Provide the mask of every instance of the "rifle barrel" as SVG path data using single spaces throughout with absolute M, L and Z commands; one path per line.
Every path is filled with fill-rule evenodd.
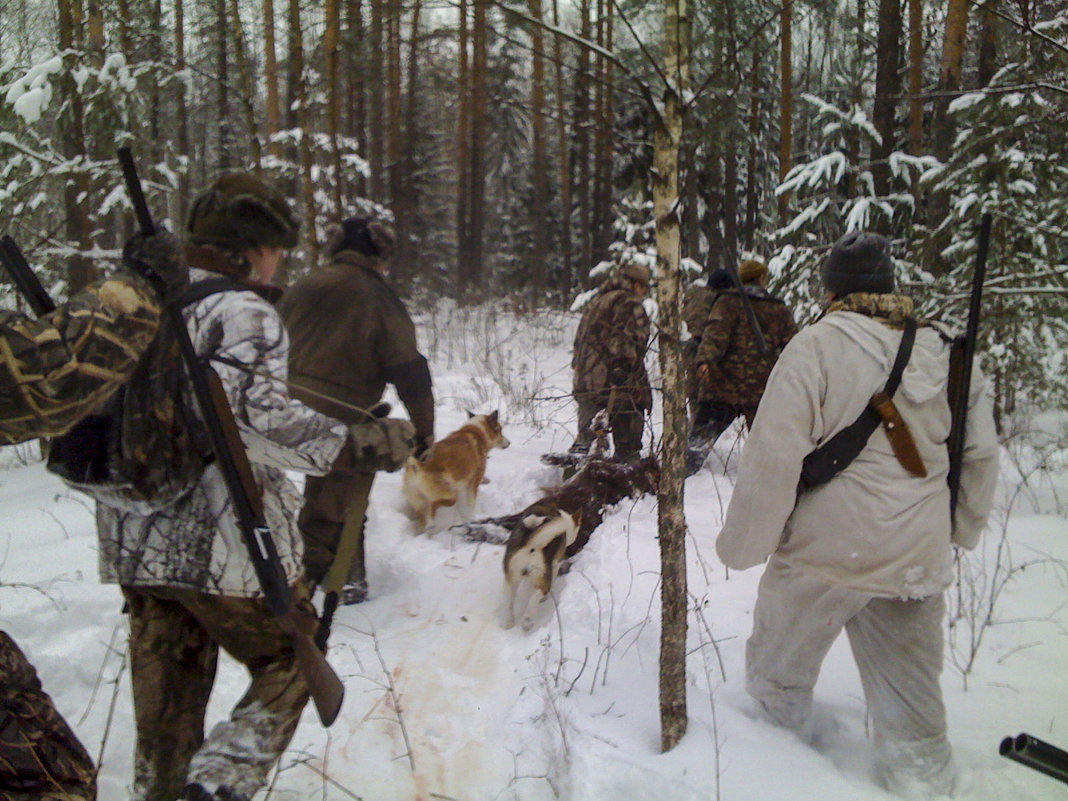
M 958 389 L 955 400 L 955 406 L 951 411 L 953 423 L 953 436 L 949 458 L 949 483 L 951 515 L 957 505 L 966 436 L 966 421 L 970 394 L 971 378 L 977 337 L 981 296 L 984 283 L 992 217 L 989 211 L 982 215 L 978 237 L 976 261 L 972 284 L 968 318 L 964 340 Z
M 5 234 L 0 240 L 0 259 L 16 287 L 36 316 L 40 317 L 55 311 L 56 305 L 37 277 L 12 237 Z
M 193 385 L 193 390 L 212 449 L 232 500 L 245 543 L 268 609 L 283 631 L 289 636 L 299 667 L 324 726 L 330 726 L 337 717 L 344 695 L 344 686 L 313 641 L 310 633 L 302 630 L 293 611 L 292 596 L 269 529 L 264 520 L 258 491 L 231 407 L 216 372 L 198 357 L 180 308 L 174 304 L 166 304 L 167 314 Z M 118 153 L 127 187 L 143 233 L 151 236 L 156 230 L 147 206 L 132 156 L 128 148 L 121 148 Z
M 999 754 L 1062 782 L 1068 785 L 1068 752 L 1025 733 L 1021 733 L 1015 737 L 1005 737 L 1000 743 Z

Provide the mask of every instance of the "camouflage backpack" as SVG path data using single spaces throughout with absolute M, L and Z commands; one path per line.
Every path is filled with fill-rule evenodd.
M 97 414 L 88 417 L 51 443 L 47 469 L 65 480 L 68 485 L 107 505 L 137 510 L 145 513 L 169 506 L 193 488 L 212 457 L 206 434 L 192 409 L 187 408 L 185 386 L 188 382 L 177 340 L 168 315 L 164 316 L 153 341 L 142 357 L 136 371 Z M 245 289 L 231 278 L 222 277 L 196 282 L 172 302 L 182 308 L 214 293 Z

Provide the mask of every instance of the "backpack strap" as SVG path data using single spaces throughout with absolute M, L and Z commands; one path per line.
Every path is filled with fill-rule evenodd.
M 809 489 L 828 482 L 851 463 L 865 447 L 872 433 L 881 424 L 882 419 L 869 403 L 853 423 L 840 431 L 804 459 L 801 476 L 801 487 Z M 900 384 L 904 369 L 908 362 L 913 348 L 917 326 L 916 320 L 911 316 L 906 318 L 901 341 L 884 391 L 886 395 L 892 398 Z
M 231 277 L 222 275 L 205 279 L 191 283 L 176 297 L 169 301 L 182 309 L 211 295 L 228 291 L 250 291 L 248 287 L 242 284 Z

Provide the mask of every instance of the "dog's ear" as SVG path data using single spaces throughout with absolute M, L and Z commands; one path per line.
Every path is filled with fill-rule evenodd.
M 488 418 L 491 424 L 497 424 L 498 420 L 498 410 L 494 410 L 489 416 Z
M 468 419 L 470 419 L 476 416 L 475 414 L 468 410 L 465 410 L 467 415 Z
M 547 517 L 543 515 L 531 514 L 522 519 L 522 525 L 528 530 L 533 531 L 540 527 L 547 519 Z

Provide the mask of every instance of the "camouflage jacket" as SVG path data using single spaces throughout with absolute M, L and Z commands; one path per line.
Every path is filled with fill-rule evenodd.
M 210 359 L 220 377 L 238 423 L 263 500 L 264 514 L 289 583 L 300 577 L 302 547 L 293 515 L 302 502 L 284 470 L 321 474 L 327 472 L 349 434 L 346 425 L 318 413 L 288 396 L 286 384 L 289 340 L 276 309 L 252 291 L 228 291 L 208 296 L 184 309 L 189 334 L 199 356 Z M 207 466 L 194 488 L 170 506 L 145 513 L 143 509 L 96 504 L 102 581 L 134 586 L 159 585 L 187 588 L 211 594 L 257 598 L 261 593 L 226 486 L 216 462 Z M 191 282 L 212 276 L 203 270 L 191 270 Z M 187 383 L 186 407 L 197 409 Z
M 415 327 L 400 297 L 360 253 L 345 249 L 337 254 L 331 264 L 306 276 L 287 289 L 278 307 L 291 338 L 289 370 L 293 396 L 319 411 L 349 423 L 364 423 L 368 418 L 350 407 L 369 409 L 380 400 L 387 383 L 394 385 L 420 437 L 434 436 L 434 401 L 427 361 L 418 350 Z
M 714 289 L 704 285 L 697 284 L 689 286 L 685 291 L 683 297 L 682 318 L 686 325 L 688 333 L 694 342 L 699 343 L 701 338 L 712 307 L 722 290 Z
M 160 308 L 155 292 L 140 278 L 121 273 L 101 281 L 79 293 L 48 316 L 36 320 L 14 311 L 0 312 L 0 339 L 3 345 L 0 355 L 0 440 L 7 445 L 38 437 L 59 435 L 99 407 L 130 377 L 158 329 Z
M 767 354 L 761 354 L 740 296 L 736 290 L 725 291 L 715 301 L 706 321 L 695 361 L 698 365 L 707 364 L 710 369 L 709 379 L 701 382 L 699 400 L 742 406 L 758 406 L 769 375 L 781 351 L 797 332 L 797 327 L 789 310 L 784 303 L 761 289 L 746 286 L 746 291 L 767 346 Z
M 622 375 L 621 387 L 640 409 L 649 410 L 652 404 L 651 389 L 645 365 L 645 358 L 649 343 L 650 321 L 641 300 L 616 278 L 606 282 L 585 310 L 579 324 L 574 343 L 572 363 L 573 375 L 573 392 L 576 397 L 591 394 L 603 394 L 611 389 L 613 371 Z

